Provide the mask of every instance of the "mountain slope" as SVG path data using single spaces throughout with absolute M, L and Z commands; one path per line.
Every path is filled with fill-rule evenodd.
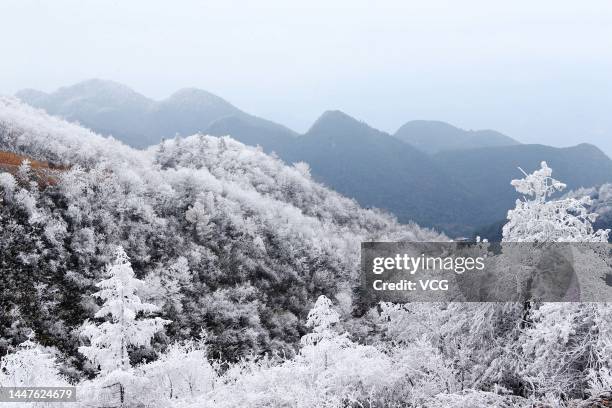
M 116 246 L 123 246 L 137 275 L 148 283 L 142 296 L 160 307 L 162 316 L 173 321 L 166 331 L 168 337 L 156 340 L 163 343 L 196 335 L 203 326 L 210 335 L 211 354 L 232 360 L 248 354 L 281 351 L 290 354 L 305 331 L 303 321 L 313 301 L 321 294 L 349 300 L 346 313 L 350 313 L 351 288 L 358 283 L 360 242 L 371 240 L 439 240 L 445 237 L 414 225 L 399 225 L 392 216 L 360 208 L 357 203 L 314 182 L 304 166 L 290 167 L 258 150 L 230 139 L 199 135 L 168 140 L 143 152 L 31 108 L 11 98 L 0 98 L 0 150 L 61 166 L 53 175 L 57 183 L 38 187 L 24 172 L 0 172 L 0 326 L 0 354 L 33 328 L 45 345 L 55 346 L 72 357 L 68 364 L 80 365 L 78 327 L 85 319 L 92 318 L 99 307 L 91 297 Z M 139 350 L 134 358 L 147 358 L 147 350 Z
M 436 121 L 414 120 L 407 123 L 400 127 L 394 135 L 397 138 L 429 154 L 449 150 L 468 149 L 484 147 L 507 146 L 519 144 L 516 140 L 493 130 L 464 130 L 456 127 L 444 122 Z
M 379 207 L 394 212 L 402 222 L 414 221 L 449 231 L 463 231 L 469 220 L 470 209 L 466 205 L 465 193 L 457 186 L 458 182 L 443 175 L 434 163 L 420 152 L 385 133 L 377 131 L 352 119 L 337 113 L 326 113 L 306 135 L 300 136 L 284 126 L 247 114 L 217 96 L 198 89 L 182 89 L 163 101 L 153 101 L 121 85 L 109 81 L 92 80 L 63 88 L 49 95 L 30 90 L 20 92 L 17 96 L 27 103 L 84 125 L 103 134 L 110 134 L 134 147 L 144 147 L 157 143 L 164 138 L 192 134 L 199 132 L 216 136 L 230 135 L 235 139 L 252 146 L 259 146 L 267 153 L 274 152 L 288 163 L 304 161 L 309 164 L 316 179 L 359 201 L 362 205 Z M 330 139 L 337 145 L 336 149 L 328 147 Z M 364 165 L 373 158 L 376 163 Z
M 150 119 L 157 126 L 149 131 L 160 141 L 162 137 L 171 138 L 178 134 L 185 136 L 203 131 L 214 121 L 225 116 L 242 114 L 240 110 L 221 98 L 206 91 L 187 87 L 176 92 L 166 99 L 154 104 L 149 114 Z
M 310 165 L 314 177 L 340 192 L 355 198 L 363 206 L 382 208 L 392 212 L 405 222 L 409 220 L 450 231 L 460 231 L 473 215 L 469 205 L 469 198 L 457 180 L 440 170 L 439 166 L 422 152 L 339 111 L 330 111 L 323 114 L 305 135 L 298 138 L 288 151 L 279 153 L 282 158 L 289 162 L 304 161 Z
M 433 227 L 453 235 L 469 235 L 474 229 L 503 219 L 517 197 L 508 182 L 519 175 L 517 165 L 531 171 L 543 160 L 547 160 L 557 174 L 573 188 L 583 186 L 588 187 L 612 181 L 609 175 L 609 159 L 594 147 L 578 146 L 564 150 L 537 145 L 523 145 L 495 131 L 465 131 L 442 122 L 424 121 L 407 122 L 393 137 L 337 111 L 326 112 L 305 135 L 300 135 L 281 125 L 247 114 L 215 95 L 196 89 L 184 89 L 157 103 L 122 85 L 106 81 L 92 80 L 48 94 L 30 90 L 20 92 L 18 96 L 32 104 L 106 134 L 111 134 L 133 146 L 143 147 L 158 143 L 162 138 L 201 132 L 216 136 L 231 135 L 234 139 L 252 146 L 260 146 L 265 153 L 274 152 L 288 164 L 303 161 L 309 164 L 315 179 L 358 201 L 363 206 L 381 208 L 392 212 L 403 222 L 414 221 L 424 226 Z
M 473 203 L 480 208 L 478 215 L 473 221 L 475 226 L 493 223 L 505 218 L 507 210 L 515 207 L 515 200 L 519 197 L 510 183 L 511 179 L 521 178 L 520 166 L 527 174 L 538 168 L 541 161 L 546 161 L 554 171 L 555 178 L 562 180 L 568 185 L 568 189 L 598 185 L 612 181 L 612 160 L 596 147 L 589 144 L 581 144 L 573 147 L 559 148 L 534 144 L 487 148 L 437 153 L 433 157 L 447 172 L 460 175 L 464 181 L 474 191 L 474 197 L 482 201 Z
M 215 136 L 224 136 L 228 135 L 241 142 L 251 146 L 261 146 L 264 151 L 268 153 L 275 152 L 281 152 L 287 149 L 289 145 L 293 143 L 295 138 L 298 137 L 297 133 L 283 126 L 270 121 L 248 115 L 231 115 L 213 121 L 206 129 L 203 133 Z
M 155 101 L 135 92 L 126 86 L 110 81 L 94 79 L 61 88 L 50 94 L 34 90 L 24 90 L 15 94 L 19 99 L 35 107 L 41 108 L 50 113 L 81 124 L 101 134 L 112 135 L 134 147 L 141 148 L 156 144 L 163 138 L 173 138 L 176 134 L 190 135 L 210 129 L 216 135 L 225 135 L 233 132 L 237 141 L 244 137 L 250 143 L 263 145 L 269 143 L 268 131 L 274 133 L 275 137 L 292 137 L 296 134 L 287 128 L 269 121 L 247 114 L 221 98 L 208 92 L 193 88 L 187 88 L 178 91 L 166 99 L 159 101 Z M 213 123 L 226 118 L 232 118 L 248 125 L 249 132 L 242 131 L 232 122 L 219 122 L 212 128 Z

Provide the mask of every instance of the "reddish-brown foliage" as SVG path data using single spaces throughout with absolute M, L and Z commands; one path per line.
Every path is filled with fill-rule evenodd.
M 53 177 L 55 172 L 69 169 L 65 166 L 59 166 L 52 163 L 35 160 L 31 158 L 13 153 L 4 151 L 0 151 L 0 171 L 3 171 L 15 174 L 21 163 L 26 159 L 30 161 L 31 167 L 34 171 L 35 176 L 41 187 L 48 185 L 52 185 L 56 183 L 56 179 Z

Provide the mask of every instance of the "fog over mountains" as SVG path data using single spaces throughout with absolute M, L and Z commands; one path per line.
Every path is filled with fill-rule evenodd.
M 596 146 L 585 144 L 564 148 L 524 144 L 493 130 L 463 130 L 443 122 L 418 120 L 407 122 L 393 135 L 378 130 L 340 111 L 326 111 L 305 134 L 301 135 L 282 125 L 248 114 L 219 97 L 199 89 L 183 89 L 161 101 L 154 101 L 121 84 L 95 79 L 60 89 L 49 94 L 33 90 L 22 90 L 15 95 L 25 102 L 71 121 L 75 121 L 97 132 L 113 136 L 134 147 L 143 148 L 157 143 L 162 139 L 201 133 L 217 136 L 228 135 L 247 145 L 260 145 L 265 152 L 274 152 L 287 163 L 303 161 L 309 164 L 314 178 L 345 195 L 354 198 L 363 206 L 382 208 L 395 214 L 402 223 L 412 220 L 424 226 L 434 227 L 452 235 L 469 235 L 476 229 L 503 219 L 518 197 L 508 181 L 521 176 L 518 166 L 528 172 L 537 168 L 542 160 L 546 160 L 560 178 L 566 181 L 569 189 L 594 186 L 612 181 L 612 161 Z
M 45 110 L 50 114 L 60 116 L 70 121 L 76 121 L 85 126 L 105 135 L 112 135 L 133 147 L 142 148 L 158 143 L 162 138 L 170 138 L 176 135 L 191 135 L 218 126 L 215 122 L 219 120 L 227 126 L 248 127 L 256 128 L 261 132 L 266 131 L 261 140 L 276 139 L 276 135 L 289 136 L 298 135 L 284 126 L 247 114 L 221 98 L 208 92 L 192 88 L 181 89 L 162 101 L 155 101 L 144 96 L 121 84 L 111 81 L 93 79 L 67 87 L 63 87 L 50 94 L 28 89 L 19 92 L 15 95 L 28 104 Z M 254 143 L 259 143 L 259 139 L 254 139 Z

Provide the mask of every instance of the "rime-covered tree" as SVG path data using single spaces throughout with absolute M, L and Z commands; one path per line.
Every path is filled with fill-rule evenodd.
M 136 293 L 142 286 L 143 282 L 136 278 L 128 257 L 120 246 L 115 253 L 115 260 L 107 267 L 109 278 L 102 281 L 96 285 L 100 290 L 92 295 L 105 302 L 95 315 L 96 318 L 107 320 L 100 324 L 85 322 L 82 333 L 89 341 L 91 345 L 79 347 L 79 351 L 100 368 L 103 375 L 118 370 L 127 372 L 130 368 L 128 350 L 129 346 L 144 346 L 149 345 L 154 334 L 162 330 L 169 322 L 158 317 L 152 318 L 140 318 L 139 314 L 149 314 L 155 312 L 159 309 L 154 305 L 142 302 Z
M 0 386 L 7 387 L 17 387 L 56 386 L 68 385 L 66 381 L 60 374 L 58 365 L 52 352 L 48 349 L 43 348 L 40 344 L 35 341 L 35 333 L 31 332 L 27 340 L 17 346 L 17 350 L 13 353 L 3 356 L 0 360 Z
M 302 344 L 307 345 L 314 345 L 326 340 L 330 340 L 339 336 L 332 328 L 340 321 L 340 314 L 334 310 L 331 300 L 324 295 L 320 295 L 312 308 L 309 312 L 307 318 L 306 326 L 311 328 L 312 332 L 302 337 Z
M 593 303 L 540 303 L 526 302 L 522 313 L 525 324 L 519 336 L 509 350 L 521 357 L 514 371 L 523 382 L 525 394 L 540 397 L 547 395 L 564 398 L 584 397 L 589 381 L 593 390 L 599 390 L 609 382 L 610 374 L 609 354 L 610 334 L 604 325 L 596 323 L 605 321 L 610 312 L 609 306 Z M 525 195 L 524 201 L 517 200 L 516 208 L 508 212 L 509 222 L 503 227 L 503 240 L 511 242 L 607 242 L 609 230 L 594 230 L 592 224 L 598 215 L 589 212 L 590 197 L 567 197 L 555 200 L 550 197 L 565 188 L 565 184 L 551 177 L 553 170 L 542 161 L 541 168 L 519 180 L 513 180 L 512 184 L 518 192 Z M 577 247 L 574 256 L 579 256 L 585 262 L 576 262 L 582 269 L 590 266 L 605 267 L 605 263 L 599 263 L 598 254 L 587 247 Z
M 609 303 L 598 306 L 596 314 L 594 318 L 594 325 L 597 335 L 594 351 L 595 361 L 589 369 L 588 374 L 589 393 L 594 396 L 600 395 L 605 392 L 609 393 L 612 388 L 612 304 Z
M 551 196 L 555 193 L 563 190 L 567 185 L 551 177 L 552 169 L 543 161 L 540 168 L 531 174 L 525 174 L 525 178 L 512 180 L 511 184 L 524 196 L 523 200 L 516 200 L 516 208 L 508 212 L 508 223 L 503 226 L 503 241 L 512 242 L 607 242 L 608 230 L 594 231 L 592 225 L 598 214 L 588 212 L 587 206 L 591 203 L 589 196 L 578 199 L 572 197 L 556 200 L 550 200 Z
M 216 376 L 214 369 L 208 361 L 208 355 L 205 343 L 207 335 L 203 329 L 200 334 L 200 338 L 196 340 L 192 339 L 182 342 L 171 344 L 157 360 L 139 367 L 146 377 L 151 379 L 163 396 L 171 400 L 192 397 L 210 391 L 213 387 Z
M 303 336 L 301 340 L 303 347 L 301 351 L 302 356 L 313 365 L 320 365 L 323 370 L 328 369 L 330 356 L 334 356 L 342 349 L 350 345 L 351 341 L 348 338 L 348 333 L 340 334 L 335 330 L 335 326 L 340 322 L 340 314 L 334 310 L 332 301 L 324 295 L 320 295 L 307 316 L 306 326 L 312 329 L 312 332 Z

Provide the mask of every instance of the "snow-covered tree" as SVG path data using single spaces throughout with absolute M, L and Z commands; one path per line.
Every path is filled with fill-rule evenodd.
M 316 370 L 327 370 L 330 365 L 330 359 L 338 355 L 341 350 L 353 344 L 348 337 L 348 333 L 340 334 L 337 332 L 335 326 L 340 322 L 340 314 L 333 309 L 333 304 L 330 299 L 324 295 L 320 295 L 307 316 L 306 326 L 311 328 L 312 332 L 303 336 L 301 340 L 302 345 L 301 356 Z
M 545 395 L 550 395 L 566 399 L 571 398 L 584 398 L 589 394 L 595 397 L 612 389 L 612 331 L 609 326 L 612 321 L 612 306 L 604 303 L 555 303 L 542 303 L 532 314 L 533 323 L 526 328 L 517 342 L 522 348 L 523 363 L 519 373 L 527 385 L 527 392 L 539 398 Z
M 109 278 L 102 281 L 96 285 L 100 290 L 92 295 L 105 302 L 94 317 L 107 320 L 99 325 L 91 322 L 85 322 L 82 333 L 89 341 L 91 345 L 79 347 L 79 351 L 95 364 L 99 366 L 103 374 L 107 374 L 117 370 L 122 371 L 129 371 L 130 365 L 128 347 L 149 345 L 154 334 L 162 330 L 169 322 L 158 317 L 152 318 L 139 318 L 139 314 L 147 314 L 155 312 L 159 309 L 154 305 L 142 302 L 136 293 L 142 286 L 143 282 L 136 278 L 128 257 L 120 246 L 115 253 L 115 260 L 107 267 Z
M 14 176 L 8 173 L 0 172 L 0 186 L 4 191 L 4 195 L 9 196 L 11 196 L 15 190 L 17 186 L 17 181 Z
M 246 406 L 250 407 L 293 406 L 304 408 L 354 406 L 370 407 L 397 406 L 423 406 L 425 400 L 440 393 L 453 391 L 456 387 L 452 367 L 444 363 L 444 356 L 433 346 L 423 339 L 417 339 L 410 345 L 403 347 L 389 347 L 360 344 L 336 333 L 340 318 L 328 297 L 320 296 L 308 316 L 308 324 L 314 331 L 302 339 L 302 348 L 294 358 L 278 361 L 268 358 L 245 359 L 229 367 L 218 380 L 215 387 L 206 398 L 200 399 L 193 407 L 228 407 Z
M 593 303 L 540 303 L 526 302 L 522 313 L 524 323 L 520 335 L 508 349 L 520 357 L 514 371 L 519 377 L 526 394 L 540 398 L 551 396 L 555 398 L 581 398 L 586 396 L 585 392 L 589 383 L 594 394 L 609 385 L 610 373 L 609 355 L 610 333 L 604 323 L 610 313 L 609 306 Z M 609 230 L 594 230 L 592 225 L 598 214 L 589 213 L 590 197 L 568 196 L 555 200 L 550 197 L 565 188 L 565 184 L 551 177 L 552 169 L 543 161 L 540 169 L 522 179 L 511 181 L 518 192 L 526 196 L 523 201 L 517 200 L 517 208 L 508 212 L 509 222 L 503 227 L 503 240 L 509 242 L 607 242 Z M 606 268 L 606 264 L 599 257 L 604 253 L 588 247 L 573 247 L 574 257 L 581 260 L 574 263 L 582 270 Z M 513 250 L 523 257 L 526 248 L 517 248 Z
M 207 361 L 206 334 L 202 329 L 199 339 L 173 343 L 167 349 L 156 361 L 140 366 L 139 370 L 143 372 L 145 377 L 153 381 L 166 399 L 190 398 L 210 391 L 213 387 L 216 375 L 212 365 Z
M 340 314 L 334 310 L 332 301 L 324 295 L 320 295 L 312 308 L 309 312 L 307 318 L 306 326 L 312 328 L 312 332 L 302 337 L 302 344 L 307 345 L 314 345 L 323 341 L 332 339 L 338 337 L 338 334 L 332 329 L 340 320 Z
M 522 348 L 523 362 L 523 367 L 520 371 L 521 376 L 527 384 L 528 393 L 539 396 L 548 395 L 562 396 L 566 398 L 581 394 L 586 387 L 587 377 L 587 371 L 595 362 L 595 346 L 598 338 L 596 326 L 594 320 L 598 309 L 596 304 L 570 303 L 543 303 L 531 311 L 532 324 L 526 327 L 518 342 Z
M 47 386 L 58 386 L 67 385 L 67 381 L 59 374 L 58 365 L 55 360 L 55 356 L 51 350 L 43 347 L 35 341 L 35 335 L 32 331 L 27 340 L 18 345 L 16 352 L 3 356 L 0 360 L 0 386 L 4 387 Z
M 607 242 L 609 230 L 594 231 L 592 225 L 598 214 L 588 212 L 587 206 L 591 203 L 589 196 L 578 199 L 572 197 L 556 200 L 549 200 L 554 193 L 561 191 L 565 188 L 565 184 L 551 177 L 552 169 L 543 161 L 540 168 L 531 174 L 525 174 L 525 178 L 514 180 L 510 183 L 524 196 L 523 200 L 516 200 L 516 208 L 508 212 L 508 222 L 503 228 L 503 241 L 510 242 Z
M 612 304 L 608 303 L 604 304 L 600 304 L 596 312 L 594 319 L 593 331 L 597 334 L 596 338 L 596 342 L 593 348 L 594 352 L 595 361 L 590 368 L 588 373 L 589 393 L 593 396 L 597 396 L 605 392 L 609 393 L 612 389 Z
M 32 174 L 33 172 L 31 164 L 32 164 L 30 160 L 28 159 L 24 159 L 19 166 L 16 174 L 18 178 L 22 183 L 27 184 L 31 182 Z

